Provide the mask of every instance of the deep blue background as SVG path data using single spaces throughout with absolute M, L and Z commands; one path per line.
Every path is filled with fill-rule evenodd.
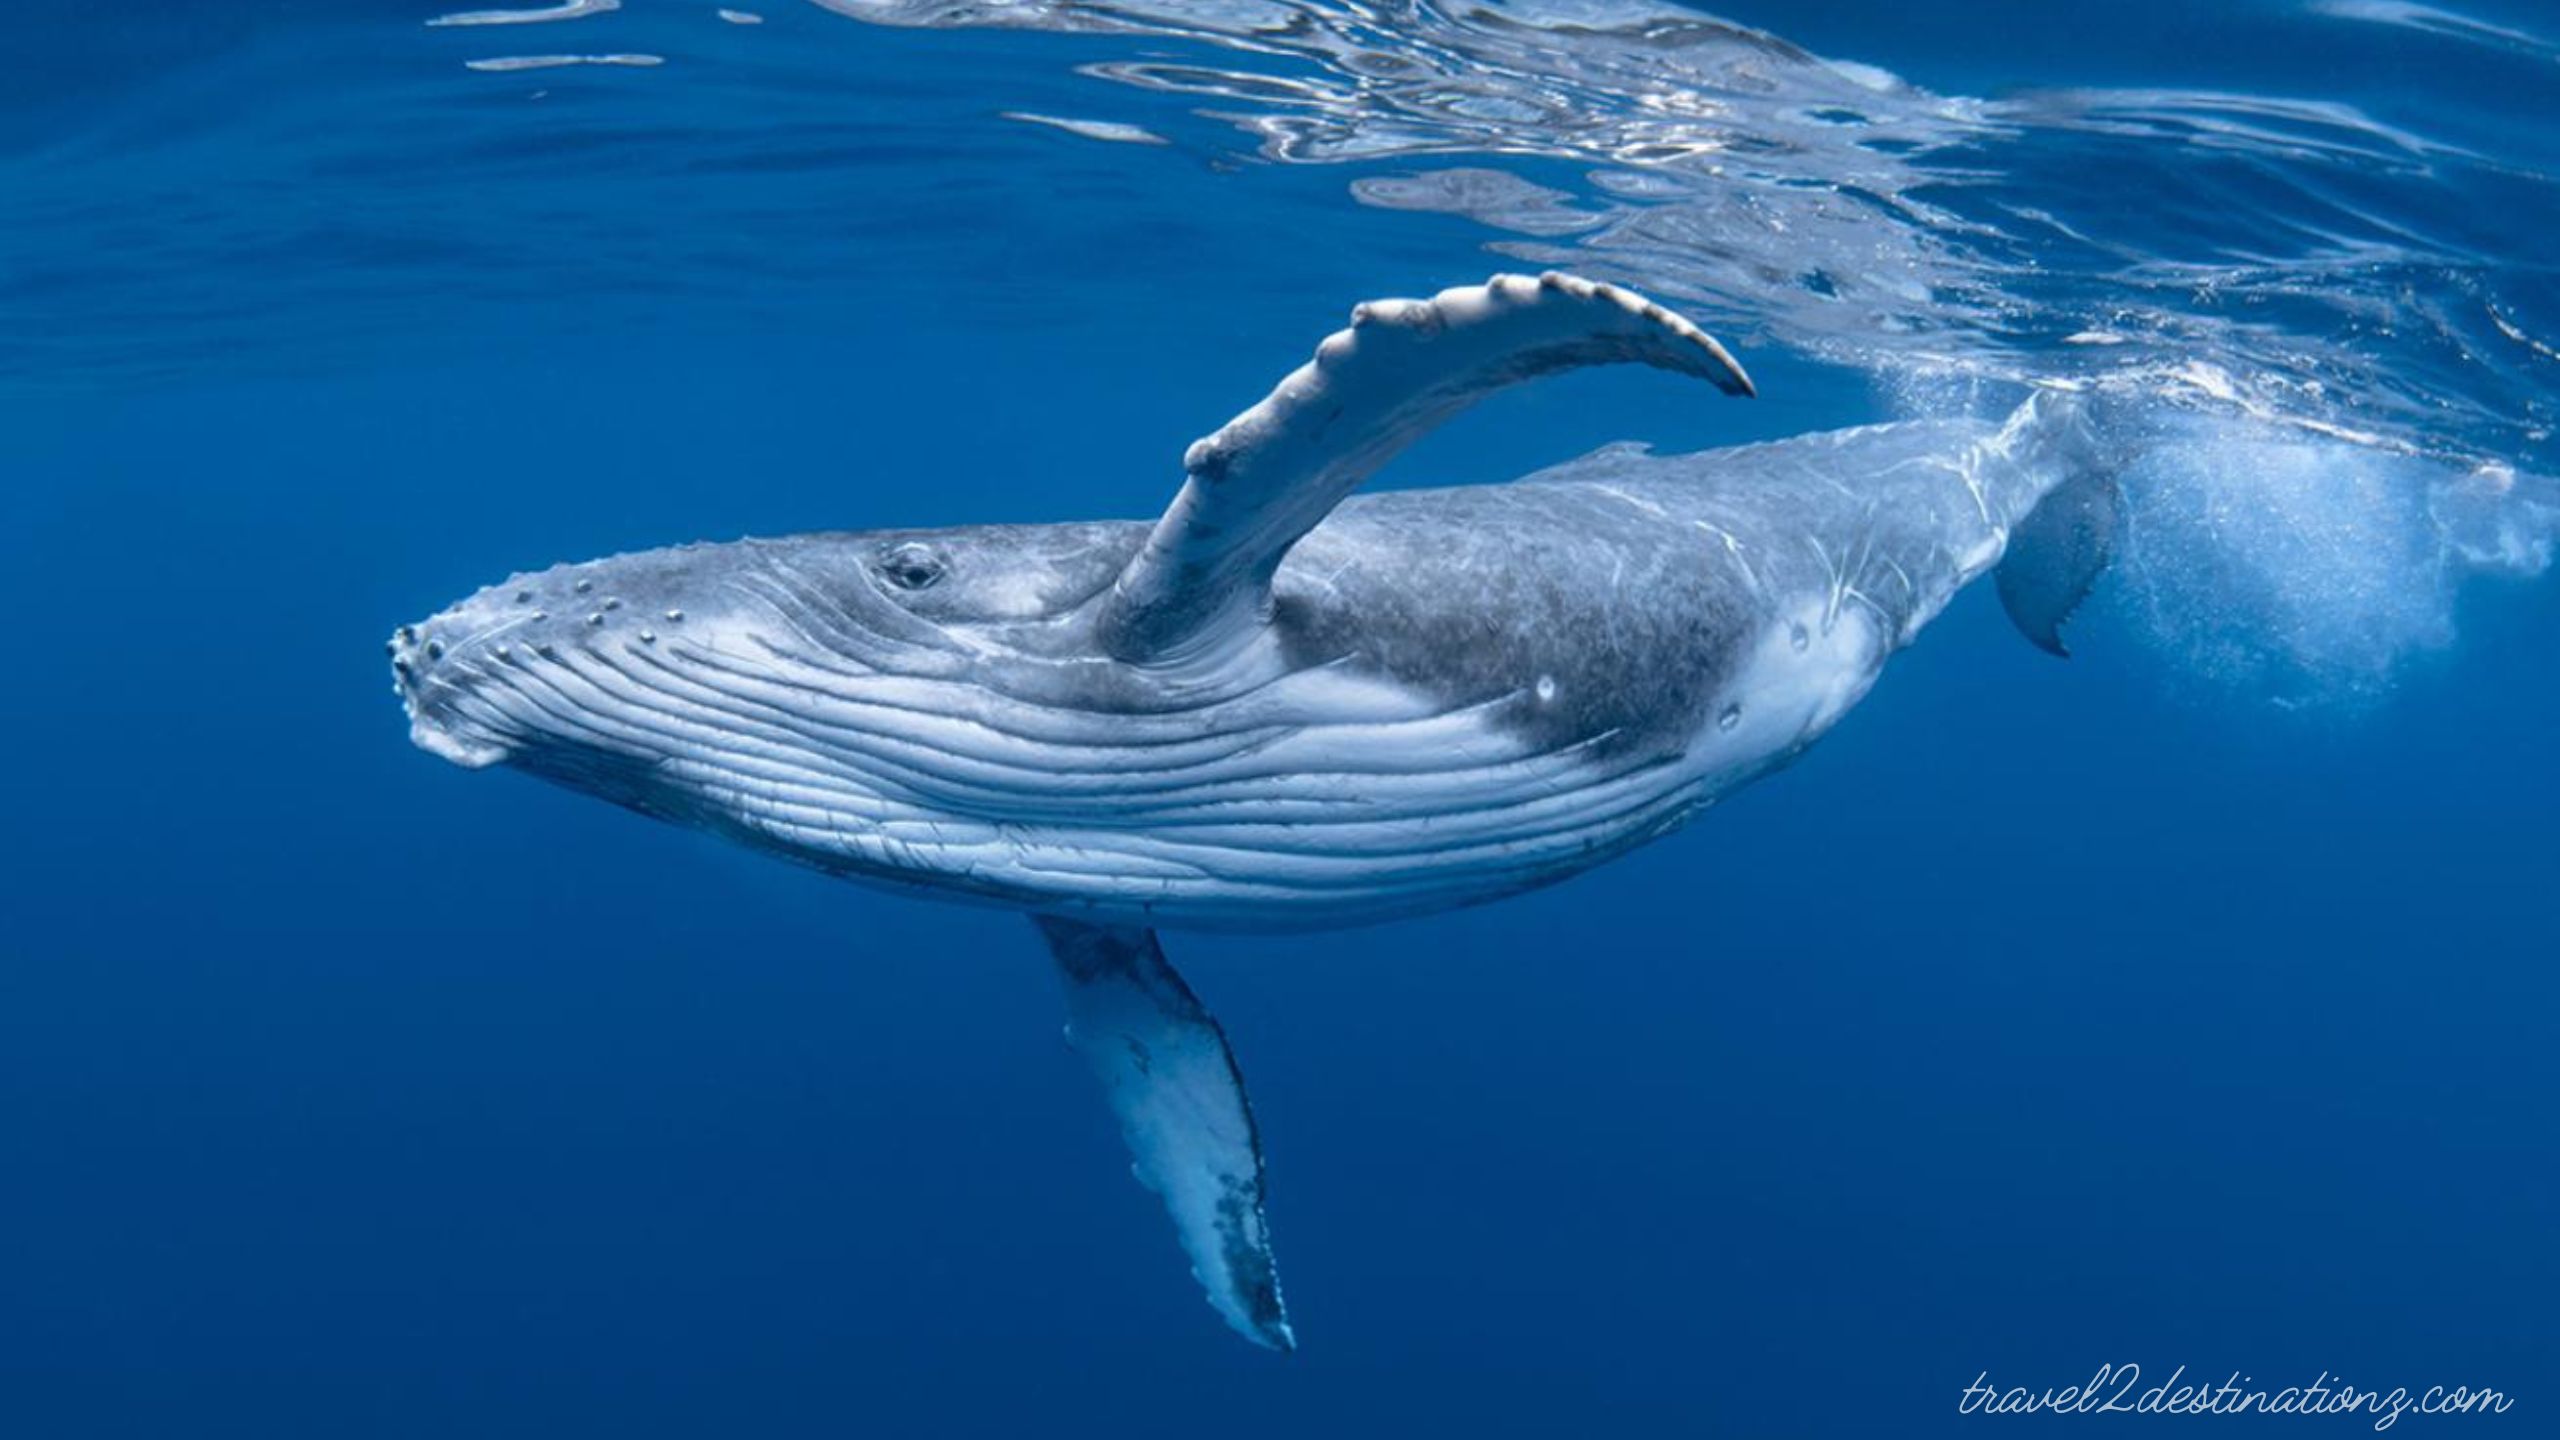
M 917 139 L 1039 157 L 1014 194 L 940 194 L 888 136 L 776 212 L 779 229 L 824 222 L 837 264 L 710 291 L 392 286 L 338 292 L 291 252 L 252 272 L 136 275 L 130 375 L 14 378 L 0 405 L 0 797 L 0 1434 L 19 1436 L 1926 1434 L 2044 1426 L 1954 1415 L 1967 1381 L 2065 1385 L 2110 1361 L 2283 1383 L 2492 1384 L 2518 1397 L 2503 1419 L 2401 1423 L 2536 1434 L 2560 1398 L 2553 871 L 2559 605 L 2548 587 L 2475 588 L 2458 648 L 2420 658 L 2382 704 L 2294 714 L 2189 692 L 2103 607 L 2069 666 L 2033 654 L 1969 593 L 1818 752 L 1684 834 L 1568 886 L 1489 909 L 1311 940 L 1173 937 L 1175 955 L 1237 1042 L 1271 1154 L 1276 1234 L 1302 1353 L 1279 1359 L 1240 1344 L 1206 1311 L 1071 1054 L 1045 961 L 1018 917 L 883 897 L 795 873 L 513 777 L 466 774 L 409 749 L 379 650 L 387 631 L 513 569 L 687 538 L 836 527 L 1153 513 L 1188 441 L 1258 395 L 1356 300 L 1481 275 L 1480 235 L 1459 222 L 1349 207 L 1335 175 L 1261 178 L 1003 125 L 992 108 L 1074 109 L 1057 39 L 878 32 L 773 5 L 875 123 L 917 106 Z M 1656 376 L 1582 376 L 1496 402 L 1415 454 L 1400 479 L 1495 479 L 1631 434 L 1677 449 L 1879 417 L 1866 384 L 1765 349 L 1745 353 L 1770 398 L 1741 408 Z M 1956 89 L 2067 78 L 2229 80 L 2195 48 L 2057 35 L 2008 5 L 1967 44 L 1864 5 L 1823 9 L 1797 38 Z M 199 28 L 64 10 L 61 60 L 9 117 L 22 136 L 93 134 L 141 94 L 177 116 L 189 57 L 288 48 L 312 6 Z M 321 29 L 364 38 L 310 94 L 201 93 L 222 115 L 292 113 L 419 60 L 407 10 L 339 8 Z M 279 361 L 153 332 L 153 294 L 272 300 Z M 618 265 L 683 273 L 740 237 L 697 231 L 675 185 L 624 215 Z M 221 194 L 219 151 L 274 138 L 245 125 L 167 159 L 169 183 Z M 20 270 L 13 357 L 73 325 Z M 2365 1421 L 2226 1421 L 2346 1434 Z M 531 204 L 537 155 L 499 199 Z

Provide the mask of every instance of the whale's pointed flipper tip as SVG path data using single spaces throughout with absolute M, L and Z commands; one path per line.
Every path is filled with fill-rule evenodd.
M 1236 1332 L 1267 1348 L 1290 1353 L 1297 1343 L 1281 1298 L 1265 1212 L 1264 1159 L 1242 1079 L 1219 1025 L 1167 961 L 1152 930 L 1036 916 L 1065 983 L 1070 1020 L 1066 1036 L 1100 1081 L 1131 1153 L 1136 1178 L 1161 1197 L 1208 1301 Z

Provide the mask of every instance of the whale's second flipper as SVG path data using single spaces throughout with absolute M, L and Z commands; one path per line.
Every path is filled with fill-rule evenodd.
M 2112 561 L 2123 522 L 2123 498 L 2117 477 L 2128 461 L 2126 445 L 2084 394 L 2047 388 L 2032 395 L 2005 423 L 1991 446 L 2037 480 L 2041 496 L 2012 526 L 1993 578 L 1999 601 L 2016 628 L 2035 646 L 2057 657 L 2069 657 L 2061 632 Z
M 1283 1352 L 1296 1347 L 1279 1291 L 1264 1208 L 1264 1165 L 1258 1134 L 1238 1069 L 1218 1024 L 1166 960 L 1153 930 L 1036 916 L 1065 982 L 1069 1013 L 1068 1040 L 1099 1078 L 1131 1152 L 1136 1177 L 1163 1199 L 1187 1256 L 1212 1305 L 1238 1333 Z
M 1995 587 L 2004 611 L 2028 641 L 2056 657 L 2069 657 L 2060 632 L 2095 585 L 2111 559 L 2121 521 L 2121 494 L 2112 473 L 2101 469 L 2078 470 L 2043 498 L 2010 535 L 2006 556 L 1994 570 Z

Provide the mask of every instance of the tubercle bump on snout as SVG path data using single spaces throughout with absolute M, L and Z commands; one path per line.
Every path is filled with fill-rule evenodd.
M 515 576 L 484 589 L 426 620 L 396 627 L 385 647 L 395 687 L 410 721 L 412 741 L 421 749 L 467 768 L 482 768 L 509 758 L 510 747 L 465 717 L 465 695 L 475 684 L 538 660 L 558 660 L 564 651 L 628 629 L 644 644 L 655 644 L 660 627 L 672 630 L 685 624 L 685 609 L 645 593 L 646 571 L 637 576 L 610 560 L 572 564 Z

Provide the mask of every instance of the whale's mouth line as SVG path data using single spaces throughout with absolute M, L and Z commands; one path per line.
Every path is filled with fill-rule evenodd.
M 511 748 L 493 739 L 466 735 L 457 723 L 462 717 L 450 711 L 441 712 L 428 702 L 439 692 L 454 706 L 472 701 L 474 692 L 448 675 L 439 674 L 421 679 L 404 675 L 400 686 L 404 710 L 410 723 L 410 741 L 421 750 L 468 769 L 482 769 L 510 758 Z M 475 667 L 471 678 L 483 678 L 486 674 Z
M 413 744 L 423 751 L 467 769 L 478 770 L 503 762 L 512 754 L 507 747 L 492 742 L 467 740 L 419 715 L 412 709 L 410 735 Z
M 410 739 L 419 749 L 467 769 L 483 769 L 511 758 L 512 748 L 492 738 L 466 733 L 468 722 L 455 709 L 474 699 L 477 686 L 497 677 L 488 666 L 459 660 L 454 667 L 424 674 L 412 662 L 401 637 L 424 632 L 425 626 L 404 627 L 395 637 L 394 682 L 410 725 Z M 440 656 L 444 651 L 467 652 L 484 647 L 533 620 L 533 616 L 519 614 L 492 621 L 470 632 L 434 642 L 429 655 Z

